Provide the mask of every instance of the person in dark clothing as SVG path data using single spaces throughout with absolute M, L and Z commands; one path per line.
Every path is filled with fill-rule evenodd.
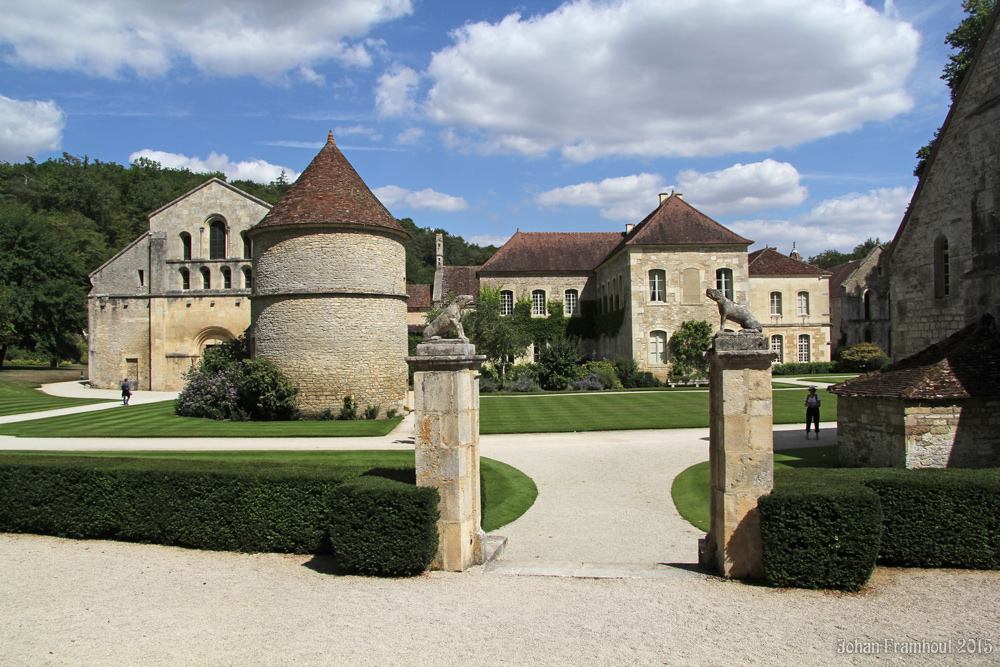
M 819 440 L 819 417 L 821 401 L 820 397 L 816 392 L 816 387 L 812 385 L 809 389 L 809 393 L 806 398 L 804 404 L 806 408 L 806 439 L 809 440 L 809 428 L 811 423 L 815 425 L 815 429 L 816 439 Z
M 121 385 L 123 405 L 128 405 L 131 394 L 131 389 L 129 380 L 125 377 Z

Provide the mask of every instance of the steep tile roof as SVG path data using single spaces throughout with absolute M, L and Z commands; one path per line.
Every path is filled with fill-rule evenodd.
M 996 397 L 1000 396 L 1000 342 L 995 321 L 987 314 L 980 320 L 916 354 L 887 366 L 879 372 L 871 373 L 851 379 L 830 388 L 831 393 L 843 396 L 887 397 L 909 399 L 954 399 Z
M 748 254 L 748 275 L 775 276 L 787 275 L 791 276 L 808 275 L 826 275 L 831 272 L 819 267 L 795 259 L 778 252 L 775 248 L 766 247 Z
M 286 193 L 255 228 L 264 228 L 282 225 L 305 225 L 314 224 L 357 225 L 382 228 L 407 234 L 387 209 L 374 195 L 337 147 L 331 132 L 325 145 Z
M 858 267 L 863 260 L 858 259 L 833 267 L 829 270 L 831 273 L 830 284 L 831 290 L 838 290 L 838 294 L 843 283 L 849 279 L 851 275 Z M 830 295 L 832 298 L 835 294 L 831 291 Z
M 478 266 L 442 266 L 442 297 L 446 299 L 449 294 L 478 296 L 479 284 L 477 273 L 481 268 Z
M 431 285 L 421 284 L 406 284 L 406 290 L 409 298 L 407 302 L 407 311 L 413 311 L 425 310 L 431 308 Z
M 633 228 L 623 241 L 622 246 L 641 245 L 751 245 L 753 241 L 740 236 L 708 217 L 683 200 L 680 196 L 675 194 L 667 198 L 651 213 Z
M 479 269 L 479 273 L 508 272 L 589 272 L 594 270 L 622 240 L 623 234 L 619 232 L 589 232 L 579 233 L 557 232 L 524 232 L 518 231 Z

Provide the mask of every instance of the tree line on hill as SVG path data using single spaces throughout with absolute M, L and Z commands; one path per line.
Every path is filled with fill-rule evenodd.
M 65 154 L 39 163 L 29 157 L 24 163 L 0 162 L 0 370 L 10 350 L 30 359 L 55 360 L 78 360 L 87 323 L 86 296 L 90 289 L 88 275 L 148 228 L 148 215 L 213 177 L 227 181 L 223 173 L 195 173 L 185 169 L 164 168 L 157 162 L 141 157 L 127 166 Z M 435 262 L 435 233 L 444 231 L 418 227 L 410 218 L 398 221 L 412 237 L 406 248 L 407 282 L 432 284 Z M 449 264 L 482 264 L 497 250 L 492 245 L 484 249 L 457 236 L 445 236 L 445 254 Z M 283 175 L 266 185 L 243 179 L 228 182 L 273 206 L 291 185 Z

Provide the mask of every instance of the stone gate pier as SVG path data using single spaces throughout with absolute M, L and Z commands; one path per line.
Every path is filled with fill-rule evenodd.
M 479 433 L 479 401 L 478 370 L 486 357 L 475 355 L 475 346 L 462 339 L 433 339 L 417 345 L 415 356 L 406 359 L 414 370 L 415 444 L 417 485 L 435 487 L 440 494 L 438 527 L 439 549 L 430 569 L 461 571 L 484 561 L 484 535 L 481 526 Z
M 744 330 L 738 333 L 723 331 L 714 336 L 712 348 L 705 354 L 709 364 L 710 390 L 710 434 L 711 524 L 701 561 L 703 566 L 731 578 L 763 578 L 762 545 L 757 499 L 773 490 L 773 418 L 771 364 L 776 358 L 759 331 Z

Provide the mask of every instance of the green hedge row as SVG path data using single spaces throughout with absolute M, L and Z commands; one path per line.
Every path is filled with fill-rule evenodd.
M 772 585 L 857 590 L 867 581 L 877 562 L 888 565 L 1000 569 L 1000 469 L 972 470 L 818 469 L 776 470 L 776 490 L 759 500 L 765 573 Z
M 835 372 L 837 366 L 836 362 L 790 362 L 792 363 L 776 364 L 772 366 L 772 375 L 799 375 L 829 373 Z
M 0 532 L 45 534 L 78 539 L 110 539 L 223 551 L 350 554 L 349 561 L 341 563 L 345 568 L 371 574 L 393 575 L 423 571 L 429 564 L 437 545 L 437 492 L 386 478 L 412 479 L 414 471 L 380 469 L 360 480 L 367 471 L 362 467 L 302 467 L 273 464 L 241 464 L 184 460 L 37 456 L 0 457 Z M 367 543 L 383 539 L 394 545 L 391 553 L 366 550 L 359 557 L 346 542 L 348 533 L 336 525 L 347 517 L 354 528 L 349 537 Z M 434 549 L 427 556 L 428 538 L 410 542 L 414 530 L 426 536 L 433 530 Z M 407 520 L 416 521 L 420 526 L 405 526 Z M 426 510 L 431 497 L 433 513 Z

